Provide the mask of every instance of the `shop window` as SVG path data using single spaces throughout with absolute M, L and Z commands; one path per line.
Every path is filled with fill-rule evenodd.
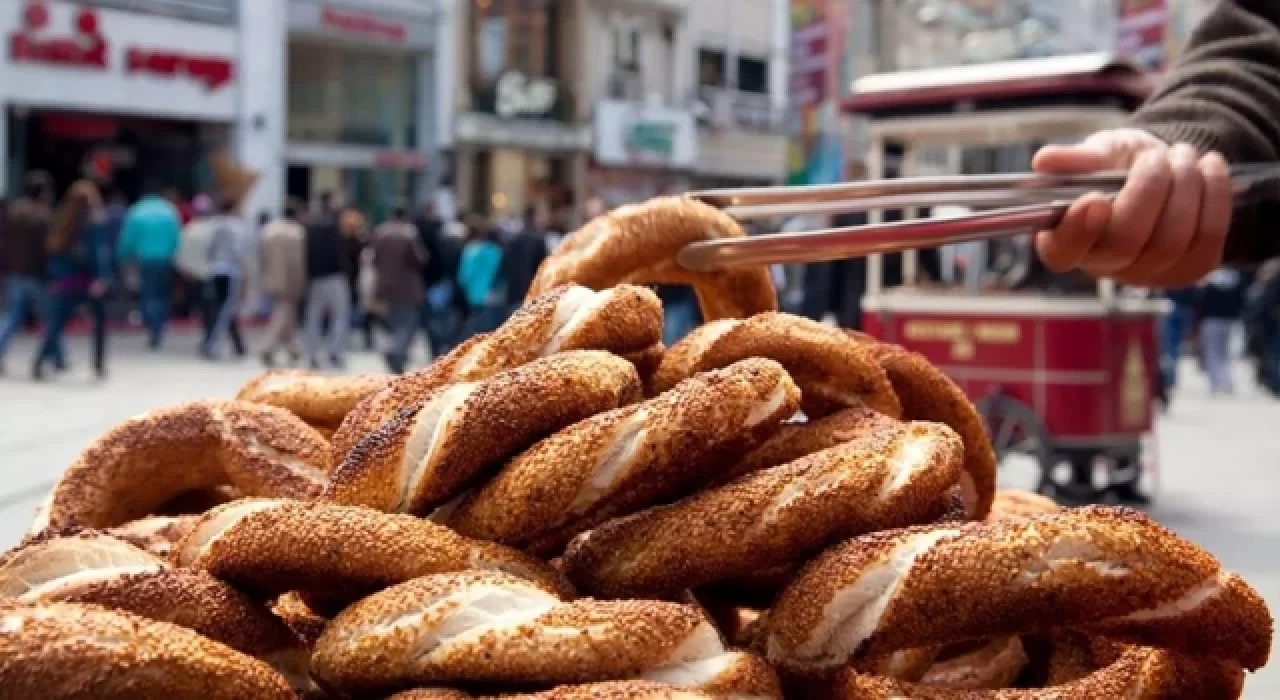
M 563 116 L 570 112 L 563 85 L 558 80 L 561 60 L 572 60 L 560 54 L 560 0 L 474 0 L 468 28 L 468 48 L 472 69 L 470 79 L 474 108 L 481 112 L 499 113 L 499 93 L 504 85 L 509 97 L 515 95 L 526 110 L 504 116 L 538 117 Z M 556 98 L 548 106 L 542 98 L 549 84 Z M 537 109 L 528 105 L 540 105 Z
M 746 56 L 739 56 L 737 60 L 737 88 L 744 92 L 762 94 L 768 94 L 768 59 Z
M 394 149 L 409 149 L 416 147 L 417 96 L 419 55 L 291 41 L 288 50 L 288 139 L 295 142 L 336 143 Z
M 699 50 L 698 57 L 699 74 L 698 72 L 699 86 L 704 87 L 724 87 L 727 79 L 727 61 L 725 51 L 704 48 Z

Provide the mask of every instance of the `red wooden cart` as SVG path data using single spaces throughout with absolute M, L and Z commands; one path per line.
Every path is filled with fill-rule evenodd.
M 1157 363 L 1155 327 L 1164 302 L 1124 297 L 1111 282 L 1099 282 L 1093 295 L 1066 297 L 1033 292 L 984 292 L 916 285 L 918 258 L 913 252 L 902 256 L 903 287 L 882 289 L 883 267 L 880 255 L 868 260 L 868 290 L 863 303 L 865 331 L 925 354 L 962 386 L 984 414 L 1003 468 L 1014 455 L 1033 457 L 1038 467 L 1040 491 L 1061 500 L 1105 500 L 1153 490 L 1155 467 L 1153 432 Z M 923 174 L 922 153 L 950 150 L 953 173 L 959 147 L 1033 144 L 1077 138 L 1119 123 L 1149 92 L 1150 79 L 1133 66 L 1102 54 L 870 76 L 859 80 L 845 108 L 868 118 L 872 146 L 868 166 L 872 178 L 884 176 L 888 150 L 901 148 L 901 174 Z

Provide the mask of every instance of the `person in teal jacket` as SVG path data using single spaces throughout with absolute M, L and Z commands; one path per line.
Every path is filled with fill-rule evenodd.
M 463 327 L 463 338 L 496 329 L 504 320 L 505 296 L 498 282 L 503 262 L 503 247 L 493 240 L 493 235 L 479 217 L 474 217 L 469 229 L 467 241 L 460 255 L 458 271 L 458 282 L 468 306 L 468 316 Z
M 127 211 L 120 233 L 117 246 L 117 256 L 121 263 L 133 262 L 137 264 L 139 272 L 141 314 L 149 336 L 149 346 L 155 350 L 161 346 L 168 317 L 173 271 L 173 261 L 180 244 L 181 222 L 179 214 L 171 203 L 159 195 L 156 188 L 148 187 L 148 193 Z

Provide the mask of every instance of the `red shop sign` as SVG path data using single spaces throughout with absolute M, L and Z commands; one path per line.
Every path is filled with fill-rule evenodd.
M 323 7 L 321 14 L 321 24 L 332 29 L 345 33 L 354 34 L 399 42 L 405 41 L 407 34 L 407 29 L 404 24 L 364 14 L 348 12 L 329 7 Z
M 219 57 L 192 55 L 175 51 L 130 47 L 126 52 L 125 71 L 130 74 L 139 73 L 165 77 L 187 76 L 204 85 L 207 90 L 213 91 L 231 82 L 234 76 L 234 64 L 231 60 Z
M 13 62 L 43 63 L 61 66 L 106 69 L 108 64 L 106 41 L 100 31 L 100 25 L 97 13 L 92 8 L 81 8 L 75 13 L 74 34 L 48 37 L 41 35 L 48 26 L 50 19 L 50 8 L 43 2 L 31 2 L 24 9 L 21 28 L 10 36 L 9 47 L 10 57 Z

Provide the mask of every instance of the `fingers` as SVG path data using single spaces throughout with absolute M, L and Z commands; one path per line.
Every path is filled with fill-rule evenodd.
M 1116 197 L 1112 209 L 1112 214 L 1106 233 L 1098 245 L 1086 255 L 1080 266 L 1095 276 L 1115 276 L 1133 264 L 1154 234 L 1173 185 L 1173 173 L 1166 150 L 1153 149 L 1140 156 L 1132 169 L 1122 190 Z
M 1201 195 L 1195 235 L 1184 254 L 1169 267 L 1163 270 L 1149 282 L 1152 286 L 1179 287 L 1193 284 L 1221 264 L 1225 243 L 1230 226 L 1233 202 L 1233 195 L 1228 166 L 1224 158 L 1216 153 L 1210 153 L 1198 159 L 1197 170 L 1202 180 Z
M 1092 193 L 1077 199 L 1069 208 L 1056 230 L 1039 233 L 1036 240 L 1037 251 L 1046 266 L 1054 272 L 1064 272 L 1081 266 L 1087 254 L 1097 246 L 1105 234 L 1112 215 L 1112 202 L 1107 196 L 1099 193 Z
M 1167 157 L 1160 157 L 1161 170 L 1168 178 L 1168 188 L 1160 200 L 1156 191 L 1140 191 L 1135 195 L 1137 206 L 1148 212 L 1155 212 L 1157 217 L 1144 246 L 1133 259 L 1110 268 L 1099 264 L 1099 269 L 1110 272 L 1119 278 L 1145 280 L 1154 279 L 1183 260 L 1197 235 L 1204 185 L 1204 178 L 1198 168 L 1198 155 L 1190 145 L 1180 144 L 1169 150 Z M 1113 222 L 1120 232 L 1137 239 L 1141 229 L 1127 229 L 1122 227 L 1146 225 L 1150 216 L 1145 216 L 1136 223 L 1122 221 L 1119 212 Z
M 1080 144 L 1068 145 L 1050 145 L 1042 148 L 1033 156 L 1032 167 L 1036 172 L 1058 174 L 1062 175 L 1091 173 L 1116 167 L 1115 159 L 1109 151 L 1084 141 Z

